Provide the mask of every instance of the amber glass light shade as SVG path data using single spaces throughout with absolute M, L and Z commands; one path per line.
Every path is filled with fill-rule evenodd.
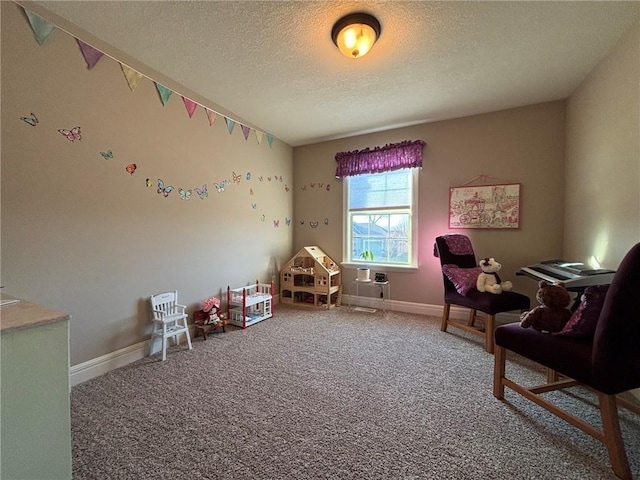
M 346 16 L 337 21 L 332 30 L 332 37 L 333 41 L 341 52 L 347 57 L 352 58 L 358 58 L 363 56 L 368 53 L 380 35 L 380 24 L 376 18 L 368 14 L 362 13 L 354 13 Z

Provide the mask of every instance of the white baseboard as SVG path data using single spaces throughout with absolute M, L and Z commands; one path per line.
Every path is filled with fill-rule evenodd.
M 71 367 L 70 372 L 70 381 L 72 387 L 76 385 L 143 358 L 145 357 L 148 351 L 148 341 L 144 341 L 124 348 Z
M 443 305 L 422 304 L 395 300 L 384 300 L 384 308 L 393 311 L 423 315 L 434 316 L 441 318 L 443 313 Z M 371 297 L 360 297 L 343 295 L 342 306 L 359 306 L 381 310 L 383 308 L 381 299 Z M 449 315 L 451 319 L 460 320 L 468 319 L 469 309 L 463 307 L 451 306 Z M 513 322 L 519 319 L 518 313 L 502 313 L 497 315 L 497 320 Z M 478 315 L 484 315 L 480 311 Z
M 144 341 L 101 356 L 71 367 L 70 372 L 70 385 L 74 386 L 143 358 L 149 354 L 149 341 Z M 422 304 L 395 300 L 385 300 L 385 308 L 391 311 L 441 317 L 443 312 L 443 305 Z M 373 297 L 359 297 L 343 295 L 342 305 L 346 308 L 350 305 L 370 308 L 381 309 L 381 300 Z M 457 320 L 467 319 L 468 309 L 452 306 L 450 312 L 450 317 Z M 505 321 L 508 316 L 510 321 L 514 321 L 518 318 L 509 318 L 517 314 L 500 314 L 499 318 L 504 316 Z M 276 306 L 279 302 L 279 298 L 276 294 L 273 299 Z M 158 350 L 155 346 L 151 349 L 154 353 Z

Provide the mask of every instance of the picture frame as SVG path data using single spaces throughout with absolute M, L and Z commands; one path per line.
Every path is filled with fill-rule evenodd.
M 467 185 L 456 187 L 450 187 L 449 202 L 449 229 L 519 229 L 521 214 L 521 183 L 507 183 L 505 184 L 481 185 L 477 186 Z

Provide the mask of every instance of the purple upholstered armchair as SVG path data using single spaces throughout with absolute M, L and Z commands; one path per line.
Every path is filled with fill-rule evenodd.
M 621 434 L 617 408 L 618 404 L 640 414 L 639 405 L 615 395 L 640 387 L 640 243 L 637 243 L 624 257 L 609 287 L 592 336 L 577 336 L 541 333 L 531 328 L 523 328 L 516 324 L 500 326 L 495 331 L 495 360 L 493 393 L 496 398 L 504 400 L 504 387 L 510 388 L 602 442 L 607 448 L 614 473 L 619 477 L 626 480 L 632 477 Z M 586 386 L 597 393 L 602 421 L 602 431 L 564 410 L 539 395 L 546 392 L 580 385 Z M 537 362 L 548 369 L 548 384 L 526 388 L 505 376 L 506 349 Z
M 444 290 L 444 308 L 441 326 L 441 331 L 446 331 L 449 325 L 484 337 L 486 352 L 493 353 L 494 348 L 493 335 L 496 314 L 517 310 L 521 312 L 530 309 L 530 300 L 528 296 L 512 291 L 506 291 L 499 294 L 477 291 L 476 286 L 476 279 L 481 271 L 479 267 L 469 238 L 464 235 L 456 234 L 435 237 L 434 255 L 439 257 L 443 272 Z M 450 320 L 449 316 L 451 304 L 471 309 L 466 324 Z M 477 311 L 485 313 L 484 328 L 480 328 L 475 325 Z

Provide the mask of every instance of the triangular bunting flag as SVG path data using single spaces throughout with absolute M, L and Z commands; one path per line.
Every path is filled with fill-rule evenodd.
M 191 119 L 197 107 L 197 103 L 193 101 L 188 98 L 183 96 L 183 100 L 188 113 Z
M 121 67 L 130 89 L 134 91 L 139 81 L 142 77 L 142 74 L 127 66 L 121 63 Z
M 225 120 L 229 134 L 231 134 L 235 126 L 236 122 L 229 118 L 225 117 L 224 116 Z
M 271 149 L 273 142 L 274 138 L 273 135 L 269 134 L 267 134 L 267 140 Z
M 206 113 L 209 120 L 210 126 L 213 126 L 214 123 L 216 118 L 216 113 L 206 108 L 205 109 Z
M 244 136 L 245 140 L 247 140 L 251 129 L 247 126 L 241 124 L 242 131 Z
M 264 132 L 259 131 L 255 130 L 255 133 L 258 144 L 261 144 L 261 142 L 263 138 Z
M 173 92 L 171 90 L 156 82 L 154 82 L 157 90 L 161 99 L 163 106 L 165 106 Z
M 42 45 L 50 36 L 57 28 L 52 24 L 33 13 L 25 9 L 26 14 L 31 27 L 37 41 L 39 45 Z
M 76 40 L 79 46 L 88 68 L 90 70 L 92 69 L 103 55 L 103 53 L 91 46 L 87 44 L 76 38 Z

